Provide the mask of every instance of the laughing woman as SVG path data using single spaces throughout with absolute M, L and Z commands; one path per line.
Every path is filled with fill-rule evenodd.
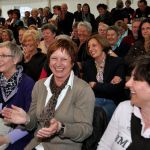
M 92 132 L 92 123 L 94 106 L 95 100 L 94 95 L 90 87 L 87 83 L 75 76 L 72 70 L 75 60 L 76 49 L 75 45 L 71 40 L 63 39 L 59 39 L 53 42 L 49 48 L 48 54 L 49 64 L 52 74 L 48 78 L 37 81 L 34 87 L 32 95 L 32 103 L 28 115 L 21 109 L 15 106 L 12 106 L 12 109 L 6 108 L 4 109 L 3 114 L 6 118 L 5 119 L 6 121 L 11 122 L 18 124 L 24 124 L 26 129 L 29 131 L 35 131 L 35 136 L 33 139 L 25 149 L 26 150 L 30 150 L 34 148 L 44 147 L 44 150 L 81 150 L 82 145 L 82 141 L 88 137 Z
M 131 95 L 131 101 L 127 101 L 120 103 L 112 117 L 112 118 L 101 140 L 97 149 L 98 150 L 149 150 L 150 146 L 150 92 L 150 56 L 142 56 L 135 61 L 135 65 L 130 79 L 126 84 L 126 86 L 130 89 Z
M 109 49 L 110 51 L 110 46 L 107 40 L 103 37 L 97 34 L 90 37 L 87 43 L 88 43 L 88 52 L 91 56 L 94 59 L 88 61 L 84 64 L 83 71 L 83 77 L 89 84 L 92 88 L 95 94 L 96 98 L 96 105 L 99 105 L 103 107 L 109 119 L 110 119 L 111 116 L 115 108 L 115 104 L 118 104 L 122 97 L 123 97 L 124 89 L 124 85 L 125 79 L 124 81 L 125 76 L 124 69 L 124 64 L 121 58 L 117 57 L 109 56 L 108 53 Z

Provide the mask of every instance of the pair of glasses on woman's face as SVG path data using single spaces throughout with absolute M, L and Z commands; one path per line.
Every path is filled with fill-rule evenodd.
M 6 58 L 10 58 L 15 56 L 13 55 L 9 55 L 4 54 L 0 55 L 0 60 L 2 57 L 2 59 Z

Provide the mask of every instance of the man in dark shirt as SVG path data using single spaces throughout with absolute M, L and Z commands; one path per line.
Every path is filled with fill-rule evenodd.
M 2 15 L 2 9 L 0 8 L 0 25 L 3 25 L 4 27 L 5 21 L 5 17 L 4 19 L 1 15 Z
M 68 11 L 68 7 L 66 3 L 63 3 L 61 6 L 61 15 L 58 21 L 58 31 L 63 34 L 70 35 L 72 30 L 72 26 L 74 18 L 74 17 L 73 13 L 72 13 Z
M 97 7 L 97 9 L 99 13 L 99 15 L 96 19 L 97 27 L 99 26 L 97 25 L 101 22 L 103 22 L 108 25 L 111 25 L 111 19 L 110 12 L 106 9 L 108 8 L 107 5 L 103 4 L 98 4 Z
M 125 2 L 125 4 L 126 8 L 125 6 L 124 10 L 128 15 L 128 23 L 131 23 L 131 19 L 133 18 L 135 12 L 133 8 L 131 8 L 131 0 L 126 0 Z
M 78 22 L 82 20 L 82 5 L 81 4 L 77 4 L 77 11 L 74 12 L 74 18 L 76 22 Z
M 144 18 L 142 19 L 146 18 L 150 18 L 150 7 L 148 6 L 147 5 L 147 1 L 145 0 L 139 0 L 138 3 L 138 8 L 136 10 L 134 17 L 137 18 Z

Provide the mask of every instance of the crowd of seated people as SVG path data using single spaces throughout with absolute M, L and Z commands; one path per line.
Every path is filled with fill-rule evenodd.
M 18 142 L 31 136 L 30 132 L 35 132 L 35 137 L 30 144 L 34 144 L 36 138 L 40 139 L 39 144 L 35 149 L 39 150 L 43 140 L 45 150 L 49 149 L 48 141 L 52 144 L 50 148 L 54 149 L 52 145 L 55 140 L 66 145 L 62 148 L 65 149 L 67 142 L 77 145 L 79 150 L 96 150 L 98 143 L 108 123 L 111 119 L 113 113 L 120 102 L 130 98 L 129 86 L 125 87 L 125 83 L 134 72 L 132 65 L 139 56 L 144 55 L 150 55 L 150 8 L 146 0 L 138 0 L 137 5 L 137 9 L 132 9 L 132 0 L 121 1 L 123 0 L 116 0 L 116 7 L 109 10 L 106 4 L 101 3 L 97 5 L 98 16 L 94 16 L 90 9 L 89 3 L 77 4 L 77 11 L 73 12 L 68 11 L 68 5 L 65 3 L 53 6 L 53 12 L 51 12 L 49 7 L 39 8 L 34 8 L 30 11 L 25 12 L 26 16 L 22 18 L 19 9 L 7 10 L 8 18 L 0 19 L 0 44 L 2 44 L 0 50 L 0 69 L 5 66 L 6 60 L 10 59 L 15 66 L 13 71 L 8 78 L 6 78 L 7 72 L 0 71 L 0 82 L 1 102 L 2 108 L 0 108 L 6 120 L 14 126 L 10 128 L 15 133 L 19 132 L 17 139 L 12 142 L 8 135 L 12 133 L 8 130 L 6 136 L 2 140 L 0 135 L 0 144 L 8 148 Z M 20 90 L 20 85 L 24 75 L 29 76 L 33 83 L 38 82 L 33 91 L 33 97 L 28 100 L 33 104 L 30 112 L 34 111 L 37 120 L 30 120 L 30 114 L 32 118 L 32 113 L 27 115 L 24 111 L 28 112 L 29 105 L 24 109 L 25 102 L 21 107 L 18 99 L 15 104 L 10 97 L 10 103 L 9 108 L 3 111 L 5 107 L 5 92 L 11 94 L 7 88 L 3 91 L 4 86 L 1 80 L 5 79 L 6 85 L 13 81 L 14 88 L 18 88 L 15 94 Z M 52 121 L 49 120 L 50 124 L 49 127 L 41 126 L 42 123 L 38 120 L 40 115 L 36 111 L 46 107 L 51 99 L 58 99 L 54 105 L 55 110 Z M 14 60 L 16 54 L 11 55 L 3 53 L 4 48 L 11 50 L 10 44 L 14 44 L 22 53 L 22 59 L 16 62 Z M 97 132 L 101 130 L 94 124 L 95 120 L 100 120 L 106 123 L 100 136 L 96 136 Z M 90 113 L 88 109 L 86 114 L 82 114 L 81 107 L 85 110 L 88 105 L 84 101 L 85 97 L 89 100 L 87 103 L 91 104 Z M 57 115 L 57 109 L 61 112 L 66 111 L 65 106 L 72 114 L 65 114 Z M 21 70 L 21 75 L 13 80 L 14 76 L 14 72 L 18 72 L 18 65 Z M 10 113 L 18 114 L 18 122 L 12 120 Z M 40 86 L 45 94 L 44 100 L 40 94 Z M 35 103 L 35 93 L 39 94 L 38 103 Z M 97 106 L 102 113 L 100 116 L 96 115 Z M 70 99 L 73 97 L 71 101 L 63 104 L 63 99 Z M 84 115 L 89 115 L 90 120 L 83 119 Z M 80 134 L 74 129 L 81 126 Z M 83 98 L 83 103 L 73 99 Z M 93 139 L 91 145 L 85 139 Z M 79 83 L 85 91 L 77 86 L 79 78 Z M 101 141 L 98 148 L 103 147 L 103 141 Z M 91 127 L 92 119 L 93 118 L 93 133 Z M 92 103 L 89 99 L 88 94 L 91 95 Z M 25 86 L 21 90 L 27 92 Z M 145 80 L 141 75 L 139 80 Z M 20 120 L 20 115 L 26 120 Z M 62 79 L 62 75 L 69 77 Z M 50 84 L 51 79 L 55 87 Z M 77 150 L 72 146 L 70 150 Z M 77 83 L 74 83 L 73 79 L 77 80 Z M 44 101 L 40 107 L 40 101 Z M 75 113 L 71 109 L 75 107 Z M 14 125 L 23 123 L 25 125 Z M 57 92 L 53 95 L 52 91 Z M 87 131 L 83 130 L 86 126 Z M 83 141 L 84 146 L 80 145 Z M 2 12 L 0 8 L 0 17 Z M 27 132 L 21 132 L 23 131 L 27 129 Z M 61 145 L 55 143 L 58 147 Z M 104 135 L 103 139 L 108 136 Z M 72 93 L 72 89 L 76 91 Z M 16 132 L 16 128 L 20 130 Z M 25 143 L 29 142 L 29 138 Z M 74 49 L 71 52 L 70 48 Z M 63 84 L 58 85 L 59 82 Z M 23 92 L 21 96 L 25 94 Z M 3 119 L 3 115 L 0 118 Z

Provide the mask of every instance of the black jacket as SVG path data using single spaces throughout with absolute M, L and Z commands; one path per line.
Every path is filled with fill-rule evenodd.
M 124 94 L 125 76 L 125 66 L 124 62 L 121 58 L 117 57 L 108 56 L 107 54 L 104 68 L 103 79 L 103 83 L 98 82 L 96 78 L 97 72 L 96 66 L 94 60 L 90 60 L 85 63 L 83 67 L 83 79 L 89 83 L 90 82 L 94 81 L 96 82 L 96 86 L 93 89 L 94 92 L 96 97 L 103 98 L 112 99 L 117 104 L 122 100 L 124 99 Z M 118 76 L 122 79 L 120 83 L 116 84 L 112 84 L 111 81 L 114 77 L 114 76 Z
M 30 61 L 26 63 L 23 61 L 21 63 L 23 67 L 24 71 L 23 69 L 24 73 L 25 73 L 29 76 L 35 81 L 37 81 L 39 79 L 42 69 L 44 65 L 45 59 L 46 61 L 46 55 L 40 52 L 41 49 L 38 49 L 38 52 L 34 55 L 32 57 Z

